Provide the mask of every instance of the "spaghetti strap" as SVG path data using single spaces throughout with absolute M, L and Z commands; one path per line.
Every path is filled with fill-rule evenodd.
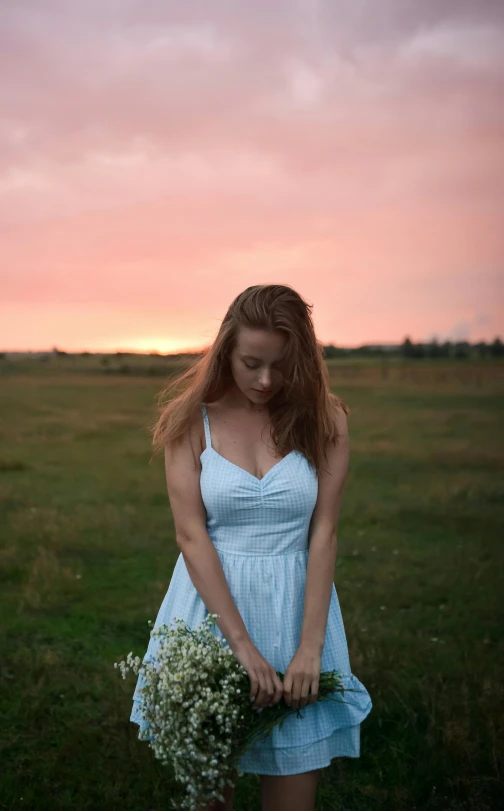
M 204 425 L 206 442 L 206 447 L 207 449 L 212 447 L 209 421 L 207 412 L 206 405 L 202 403 L 201 409 L 202 409 Z

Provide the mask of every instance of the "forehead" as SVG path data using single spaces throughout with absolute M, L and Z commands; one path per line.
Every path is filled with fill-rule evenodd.
M 287 338 L 284 332 L 277 330 L 271 331 L 241 327 L 238 332 L 236 348 L 242 355 L 251 355 L 259 359 L 264 358 L 272 358 L 281 359 L 287 346 Z

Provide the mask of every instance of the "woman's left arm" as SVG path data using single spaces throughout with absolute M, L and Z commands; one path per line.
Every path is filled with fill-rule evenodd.
M 343 410 L 338 407 L 336 418 L 339 441 L 330 445 L 327 450 L 327 464 L 319 476 L 318 495 L 311 522 L 303 617 L 299 646 L 284 675 L 284 701 L 295 709 L 301 709 L 308 703 L 313 703 L 317 700 L 322 654 L 333 585 L 337 550 L 337 526 L 349 462 L 349 442 L 347 418 Z

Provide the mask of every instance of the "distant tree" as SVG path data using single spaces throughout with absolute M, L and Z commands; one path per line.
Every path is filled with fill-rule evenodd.
M 413 344 L 408 335 L 403 341 L 400 347 L 401 354 L 405 357 L 413 357 L 414 353 Z
M 442 357 L 443 353 L 442 347 L 440 345 L 437 339 L 435 337 L 426 345 L 426 352 L 427 356 L 433 358 L 437 358 Z
M 441 349 L 442 347 L 443 356 L 449 358 L 447 357 L 452 357 L 454 351 L 453 349 L 453 345 L 451 341 L 447 341 L 443 342 Z
M 469 358 L 470 354 L 470 344 L 466 341 L 460 341 L 455 343 L 454 350 L 454 357 L 457 359 L 462 359 Z
M 332 344 L 323 347 L 323 356 L 328 359 L 330 359 L 338 356 L 339 353 L 336 347 Z
M 475 354 L 481 358 L 482 357 L 486 357 L 489 353 L 489 348 L 485 341 L 480 341 L 474 345 L 475 353 Z
M 503 348 L 503 344 L 502 340 L 498 337 L 496 337 L 490 346 L 490 354 L 494 357 L 501 357 L 504 353 Z
M 370 356 L 372 357 L 377 355 L 379 356 L 383 354 L 383 349 L 379 346 L 365 345 L 361 345 L 353 350 L 353 353 L 362 356 Z

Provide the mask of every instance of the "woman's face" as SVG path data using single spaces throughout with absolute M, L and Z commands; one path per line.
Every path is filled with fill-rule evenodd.
M 231 354 L 231 369 L 237 387 L 247 398 L 258 405 L 267 403 L 283 387 L 283 359 L 287 345 L 287 338 L 284 332 L 278 330 L 270 331 L 240 327 L 237 338 L 237 343 Z

